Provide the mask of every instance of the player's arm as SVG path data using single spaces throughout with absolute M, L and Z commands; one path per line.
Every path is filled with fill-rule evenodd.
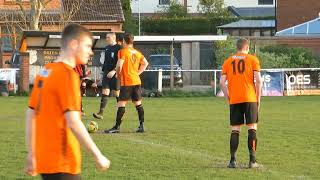
M 27 154 L 34 155 L 35 138 L 34 136 L 35 122 L 34 124 L 35 115 L 35 111 L 33 110 L 34 109 L 28 108 L 26 112 L 26 143 L 28 152 L 29 153 Z
M 107 158 L 103 156 L 101 152 L 93 141 L 82 122 L 81 123 L 80 115 L 78 111 L 69 111 L 64 114 L 64 116 L 67 122 L 68 127 L 69 127 L 80 143 L 80 144 L 86 148 L 89 153 L 93 155 L 96 161 L 98 166 L 101 170 L 105 170 L 109 168 L 110 164 L 110 162 Z
M 35 80 L 34 81 L 34 86 L 31 93 L 28 105 L 29 107 L 26 112 L 25 138 L 27 149 L 27 155 L 25 167 L 25 171 L 28 175 L 35 176 L 36 174 L 35 151 L 35 142 L 36 134 L 35 136 L 36 124 L 35 122 L 36 118 L 36 114 L 35 107 L 39 107 L 39 103 L 41 103 L 39 100 L 39 91 L 41 87 L 41 81 L 39 76 L 36 76 Z
M 116 73 L 116 71 L 115 70 L 111 70 L 107 75 L 108 78 L 112 78 Z
M 258 110 L 260 106 L 261 93 L 262 91 L 262 82 L 261 73 L 258 71 L 254 71 L 255 84 L 255 88 L 256 94 L 258 105 Z
M 26 134 L 26 140 L 27 152 L 28 152 L 27 156 L 27 160 L 25 170 L 26 173 L 32 176 L 36 176 L 35 169 L 35 133 L 34 135 L 35 129 L 35 125 L 34 121 L 35 119 L 35 112 L 33 109 L 29 108 L 28 108 L 26 112 Z
M 225 98 L 228 104 L 229 104 L 229 98 L 228 91 L 226 83 L 227 79 L 227 76 L 224 74 L 223 73 L 220 79 L 220 87 L 223 92 Z
M 116 67 L 116 73 L 118 77 L 118 79 L 120 75 L 123 67 L 124 60 L 122 59 L 118 59 Z
M 141 62 L 140 61 L 140 66 L 138 72 L 139 75 L 143 73 L 146 69 L 149 63 L 148 62 L 146 59 L 147 58 L 143 58 Z

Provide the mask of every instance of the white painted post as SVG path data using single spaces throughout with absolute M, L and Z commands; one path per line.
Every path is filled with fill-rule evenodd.
M 162 73 L 162 69 L 159 69 L 158 74 L 158 92 L 160 92 L 161 94 L 162 90 L 162 78 L 163 80 Z

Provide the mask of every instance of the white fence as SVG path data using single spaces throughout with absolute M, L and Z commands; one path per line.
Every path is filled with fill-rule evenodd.
M 219 86 L 219 81 L 221 74 L 221 70 L 212 69 L 202 70 L 160 70 L 147 70 L 141 75 L 144 89 L 148 91 L 155 91 L 159 92 L 170 89 L 188 91 L 212 91 L 212 94 L 216 96 L 222 96 Z M 264 69 L 260 71 L 263 79 L 263 96 L 280 96 L 303 95 L 320 95 L 320 68 L 285 68 L 281 69 Z M 100 67 L 92 66 L 91 68 L 91 79 L 99 85 L 101 84 L 101 80 L 102 72 Z M 40 69 L 33 69 L 34 73 L 30 73 L 30 82 L 33 82 L 34 75 Z M 170 82 L 171 76 L 170 72 L 173 72 L 173 86 L 170 87 Z
M 320 68 L 284 68 L 282 69 L 262 69 L 261 73 L 263 81 L 263 96 L 281 96 L 304 95 L 320 95 Z M 153 72 L 158 74 L 157 90 L 161 92 L 163 88 L 162 84 L 164 84 L 163 81 L 168 79 L 170 72 L 174 73 L 173 77 L 174 77 L 176 82 L 177 74 L 181 74 L 181 84 L 174 83 L 173 89 L 190 90 L 212 89 L 214 95 L 219 96 L 223 95 L 219 88 L 219 82 L 221 74 L 221 70 L 156 70 L 147 70 L 147 72 Z M 172 89 L 172 86 L 168 89 Z

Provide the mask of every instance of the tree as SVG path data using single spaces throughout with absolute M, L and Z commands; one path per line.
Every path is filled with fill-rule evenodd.
M 21 1 L 15 1 L 13 2 L 17 9 L 13 10 L 9 10 L 4 12 L 2 17 L 0 17 L 0 21 L 2 21 L 2 25 L 1 29 L 5 32 L 4 38 L 7 45 L 10 40 L 12 49 L 17 49 L 17 43 L 20 39 L 22 34 L 21 32 L 25 30 L 40 30 L 42 25 L 51 26 L 63 26 L 66 21 L 70 20 L 71 14 L 75 12 L 76 5 L 78 8 L 81 0 L 74 1 L 72 5 L 69 9 L 75 9 L 69 12 L 59 13 L 58 11 L 54 12 L 50 12 L 48 13 L 43 11 L 48 4 L 54 0 L 30 0 L 30 3 L 26 4 L 25 2 Z
M 228 17 L 229 15 L 227 8 L 224 7 L 224 0 L 199 0 L 198 11 L 203 13 L 207 16 L 214 17 Z
M 165 17 L 171 18 L 182 17 L 186 17 L 188 16 L 187 9 L 186 7 L 179 3 L 175 0 L 172 1 L 171 0 L 169 6 L 163 6 L 161 11 L 159 11 L 163 13 L 167 16 Z
M 30 29 L 33 30 L 39 30 L 39 21 L 41 13 L 41 12 L 46 5 L 53 0 L 31 0 L 30 2 L 31 6 L 30 15 Z
M 15 4 L 20 7 L 20 10 L 22 15 L 25 22 L 29 19 L 31 21 L 27 24 L 24 24 L 31 30 L 39 30 L 39 22 L 42 11 L 46 6 L 46 5 L 52 1 L 53 0 L 30 0 L 30 7 L 28 8 L 24 8 L 27 7 L 23 5 L 21 1 L 15 1 Z
M 137 30 L 138 28 L 136 22 L 134 21 L 132 17 L 131 6 L 130 1 L 132 0 L 121 0 L 122 7 L 125 19 L 124 26 L 124 30 L 127 32 L 135 34 L 139 31 Z

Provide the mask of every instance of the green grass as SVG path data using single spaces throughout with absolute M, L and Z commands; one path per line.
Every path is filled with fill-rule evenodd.
M 123 133 L 111 135 L 101 134 L 91 134 L 95 141 L 104 154 L 111 160 L 112 164 L 109 172 L 99 172 L 95 169 L 93 159 L 83 152 L 82 175 L 83 179 L 234 179 L 320 179 L 320 96 L 311 96 L 307 97 L 275 97 L 263 98 L 258 131 L 258 144 L 257 155 L 258 161 L 264 165 L 264 169 L 254 170 L 246 169 L 248 161 L 247 138 L 247 132 L 245 127 L 242 128 L 240 144 L 238 151 L 238 162 L 242 168 L 230 169 L 226 168 L 229 158 L 229 133 L 228 108 L 223 99 L 211 97 L 185 98 L 164 98 L 144 99 L 146 134 L 135 134 L 134 131 L 138 125 L 137 115 L 133 105 L 128 105 L 121 129 Z M 0 156 L 0 179 L 33 179 L 24 175 L 22 171 L 26 154 L 24 139 L 24 119 L 27 102 L 27 97 L 0 98 L 0 135 L 1 139 Z M 98 122 L 101 129 L 110 128 L 114 122 L 116 109 L 114 98 L 109 103 L 106 111 L 104 120 Z M 93 119 L 90 114 L 98 109 L 99 98 L 85 98 L 84 103 L 87 115 L 83 118 L 86 122 Z

